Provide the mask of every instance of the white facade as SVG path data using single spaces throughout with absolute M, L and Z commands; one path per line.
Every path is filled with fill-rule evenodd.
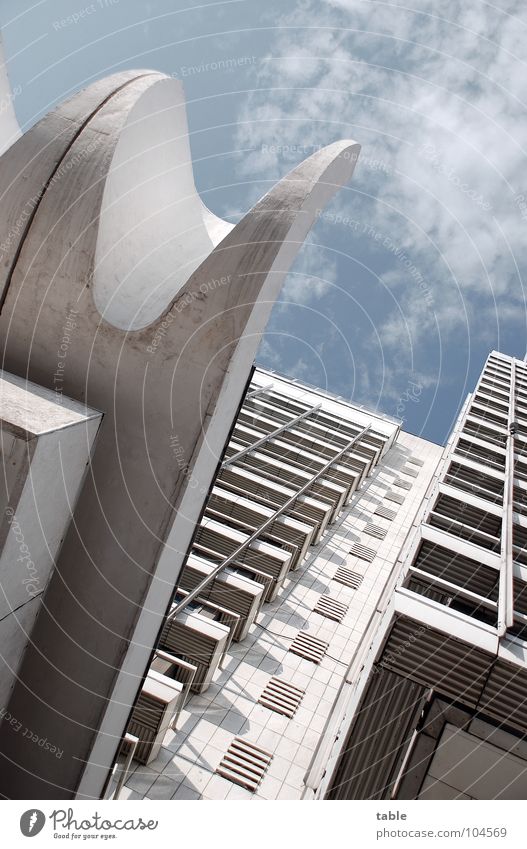
M 187 591 L 224 561 L 240 543 L 242 530 L 258 535 L 258 509 L 266 522 L 261 502 L 280 504 L 295 487 L 311 498 L 310 504 L 294 504 L 317 524 L 302 558 L 293 558 L 284 580 L 270 564 L 269 553 L 250 563 L 274 575 L 255 621 L 228 649 L 209 686 L 189 700 L 152 759 L 145 758 L 128 772 L 118 798 L 205 799 L 523 799 L 527 790 L 526 704 L 527 544 L 527 462 L 527 367 L 525 363 L 492 351 L 473 394 L 469 395 L 445 449 L 400 431 L 396 424 L 312 389 L 257 369 L 235 426 L 182 578 Z M 332 439 L 369 424 L 382 449 L 361 470 L 361 438 L 326 469 Z M 232 590 L 224 583 L 213 592 L 202 583 L 197 616 L 207 614 L 207 599 L 228 608 Z M 304 490 L 306 477 L 323 468 L 323 476 Z M 179 596 L 172 615 L 184 613 L 185 597 Z M 276 523 L 265 527 L 278 535 L 270 544 L 280 544 Z M 232 536 L 231 548 L 220 543 Z
M 255 621 L 228 648 L 222 666 L 215 669 L 210 685 L 191 696 L 173 727 L 166 731 L 162 746 L 147 763 L 133 762 L 119 798 L 230 799 L 300 799 L 315 792 L 330 754 L 328 747 L 351 671 L 361 667 L 369 647 L 368 635 L 385 589 L 395 578 L 398 555 L 420 507 L 441 455 L 440 447 L 400 431 L 398 423 L 272 373 L 257 368 L 238 418 L 179 583 L 188 591 L 230 555 L 229 580 L 257 590 L 262 573 L 271 575 Z M 196 616 L 213 615 L 206 602 L 241 610 L 221 571 L 212 587 L 202 587 Z M 330 468 L 261 534 L 261 539 L 233 558 L 233 553 L 325 465 L 337 456 Z M 203 643 L 181 649 L 176 639 L 168 648 L 163 635 L 159 647 L 196 665 Z M 251 782 L 250 758 L 269 759 L 261 781 Z M 284 570 L 280 566 L 288 540 L 302 550 L 303 558 L 290 546 Z M 340 458 L 337 454 L 366 427 L 370 429 Z M 133 722 L 130 731 L 141 737 L 141 725 Z M 295 526 L 279 525 L 288 520 Z
M 340 743 L 335 740 L 324 778 L 317 791 L 318 798 L 429 798 L 524 799 L 527 792 L 527 751 L 525 747 L 527 682 L 526 626 L 527 622 L 527 521 L 525 514 L 527 467 L 527 364 L 493 351 L 489 356 L 474 392 L 469 396 L 453 430 L 420 511 L 420 518 L 402 553 L 396 590 L 387 595 L 380 610 L 378 626 L 371 636 L 368 662 L 355 680 L 339 725 Z

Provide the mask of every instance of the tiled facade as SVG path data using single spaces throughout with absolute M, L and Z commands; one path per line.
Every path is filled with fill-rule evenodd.
M 322 440 L 322 449 L 330 456 L 369 423 L 372 451 L 351 456 L 351 475 L 344 492 L 345 507 L 333 513 L 321 540 L 310 546 L 302 562 L 286 575 L 274 599 L 263 603 L 245 639 L 232 643 L 211 684 L 203 692 L 190 695 L 174 729 L 167 730 L 157 756 L 146 764 L 133 762 L 119 798 L 204 799 L 300 799 L 306 794 L 306 778 L 316 753 L 320 753 L 350 669 L 370 647 L 365 637 L 383 592 L 398 572 L 398 557 L 442 454 L 440 447 L 400 431 L 397 423 L 258 369 L 226 451 L 226 460 L 244 449 L 240 439 L 247 435 L 246 447 L 261 438 L 262 418 L 269 434 L 273 425 L 265 422 L 274 404 L 292 402 L 287 417 L 301 416 L 301 406 L 322 406 L 301 421 L 302 431 L 292 426 L 286 439 L 270 440 L 237 460 L 234 467 L 255 472 L 257 466 L 244 462 L 259 454 L 258 475 L 274 471 L 275 445 L 289 477 L 279 480 L 287 488 L 296 474 L 287 467 L 314 471 L 309 456 L 299 454 L 314 435 Z M 227 779 L 220 765 L 234 740 L 255 745 L 272 757 L 253 791 L 233 781 L 228 759 Z M 283 715 L 258 702 L 272 678 L 303 691 L 300 703 L 293 716 Z M 315 638 L 327 647 L 319 663 L 289 651 L 298 635 Z M 328 494 L 320 489 L 323 478 L 305 493 L 328 504 Z M 346 453 L 340 460 L 342 484 L 350 470 Z M 192 555 L 206 558 L 207 552 L 199 545 Z M 313 610 L 323 597 L 322 610 L 340 621 Z M 334 418 L 335 434 L 328 433 L 328 416 Z M 282 426 L 279 405 L 274 427 Z M 215 488 L 222 488 L 222 474 L 220 470 Z M 248 497 L 256 504 L 259 498 L 253 491 Z M 358 543 L 360 556 L 349 553 Z M 211 519 L 206 509 L 202 526 Z M 272 382 L 274 390 L 260 392 Z M 335 504 L 342 496 L 335 490 Z

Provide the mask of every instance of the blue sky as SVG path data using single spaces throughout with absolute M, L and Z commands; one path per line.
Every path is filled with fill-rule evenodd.
M 236 221 L 276 180 L 317 148 L 340 138 L 353 138 L 363 145 L 353 184 L 341 191 L 317 222 L 292 271 L 275 308 L 259 356 L 260 363 L 404 419 L 406 430 L 442 442 L 491 347 L 523 358 L 527 344 L 523 276 L 526 263 L 527 194 L 524 45 L 527 37 L 527 7 L 515 0 L 500 3 L 418 0 L 412 12 L 405 3 L 368 0 L 238 0 L 208 4 L 176 0 L 39 0 L 0 0 L 0 16 L 12 85 L 21 87 L 14 103 L 21 126 L 26 129 L 54 105 L 93 80 L 123 68 L 152 67 L 181 78 L 185 86 L 197 185 L 207 205 L 219 215 Z M 65 19 L 74 13 L 80 16 L 76 24 Z

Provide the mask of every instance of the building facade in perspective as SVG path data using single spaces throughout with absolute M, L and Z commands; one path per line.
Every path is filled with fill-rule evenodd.
M 8 103 L 0 123 L 0 332 L 3 371 L 0 377 L 0 423 L 3 488 L 0 528 L 0 794 L 7 799 L 255 799 L 524 798 L 526 789 L 527 459 L 527 365 L 493 351 L 444 448 L 402 431 L 400 422 L 252 365 L 269 313 L 288 268 L 318 212 L 353 173 L 360 146 L 342 141 L 316 152 L 271 189 L 234 227 L 210 213 L 195 189 L 181 83 L 152 71 L 130 71 L 96 82 L 51 113 L 19 138 L 0 44 L 0 95 Z
M 334 746 L 318 792 L 329 798 L 524 799 L 527 791 L 527 644 L 527 363 L 493 351 L 489 356 L 473 394 L 469 396 L 453 430 L 420 511 L 418 521 L 403 550 L 396 585 L 387 598 L 350 706 L 343 709 L 340 731 L 345 743 Z
M 398 554 L 418 512 L 441 457 L 441 448 L 400 430 L 400 423 L 257 367 L 240 410 L 175 591 L 174 599 L 127 731 L 139 740 L 119 797 L 234 799 L 301 799 L 309 789 L 306 778 L 326 740 L 336 705 L 349 684 L 350 669 L 366 652 L 365 634 L 397 565 Z M 175 676 L 191 697 L 167 711 L 159 690 L 161 673 Z M 114 794 L 126 767 L 126 745 L 108 792 Z M 194 680 L 176 666 L 174 656 L 195 668 Z
M 402 432 L 398 423 L 258 368 L 245 397 L 178 582 L 173 601 L 128 727 L 129 734 L 106 792 L 115 798 L 192 799 L 367 799 L 524 798 L 527 785 L 525 730 L 527 679 L 525 650 L 526 592 L 524 441 L 527 436 L 527 369 L 526 364 L 493 351 L 444 448 Z M 165 674 L 179 681 L 182 699 L 160 689 Z

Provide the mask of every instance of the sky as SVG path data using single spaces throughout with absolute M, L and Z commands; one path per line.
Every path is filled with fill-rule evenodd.
M 526 266 L 527 189 L 525 100 L 527 8 L 520 0 L 500 0 L 500 5 L 472 0 L 381 2 L 377 0 L 235 0 L 207 3 L 178 0 L 28 0 L 0 0 L 0 21 L 19 123 L 24 131 L 63 99 L 100 77 L 127 68 L 153 68 L 182 79 L 186 93 L 196 184 L 206 204 L 217 214 L 235 223 L 279 178 L 320 147 L 345 137 L 363 145 L 353 181 L 339 192 L 318 219 L 287 278 L 260 347 L 258 363 L 403 420 L 406 431 L 443 443 L 491 348 L 523 358 L 527 347 L 524 277 Z

